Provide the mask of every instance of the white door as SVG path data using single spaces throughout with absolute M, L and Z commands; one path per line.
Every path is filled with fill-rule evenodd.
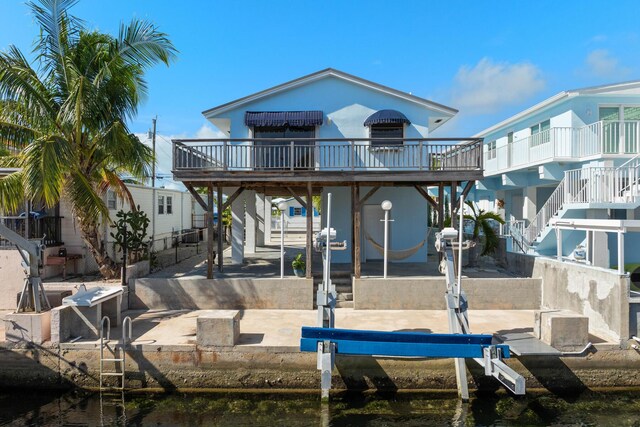
M 384 219 L 384 213 L 379 204 L 374 205 L 363 205 L 363 223 L 362 225 L 364 246 L 364 260 L 383 260 L 383 254 L 376 249 L 369 241 L 366 237 L 367 234 L 377 243 L 382 246 L 384 243 L 384 224 L 382 220 Z

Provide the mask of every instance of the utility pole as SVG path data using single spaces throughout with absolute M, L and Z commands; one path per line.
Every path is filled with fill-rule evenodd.
M 157 115 L 156 117 L 152 119 L 153 127 L 151 139 L 152 137 L 153 164 L 152 162 L 152 175 L 151 179 L 152 187 L 155 188 L 156 168 L 156 129 Z
M 156 174 L 156 130 L 157 114 L 152 120 L 153 125 L 153 129 L 151 134 L 152 144 L 152 153 L 153 157 L 151 182 L 152 188 L 152 223 L 151 246 L 148 251 L 150 252 L 154 249 L 153 248 L 155 238 L 157 207 L 156 208 L 157 201 L 155 184 Z

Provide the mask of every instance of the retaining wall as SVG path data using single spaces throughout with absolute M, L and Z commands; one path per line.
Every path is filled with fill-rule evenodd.
M 393 279 L 365 278 L 353 279 L 354 309 L 388 309 L 392 310 L 407 309 L 442 310 L 446 309 L 444 296 L 446 288 L 445 278 L 430 278 L 408 279 L 403 278 Z M 541 280 L 537 278 L 469 278 L 463 280 L 463 289 L 467 296 L 469 308 L 479 310 L 497 309 L 514 310 L 535 310 L 540 308 L 541 302 Z
M 299 278 L 269 279 L 162 279 L 143 278 L 130 281 L 129 309 L 189 309 L 193 310 L 206 309 L 313 309 L 313 280 Z
M 619 342 L 626 341 L 630 336 L 629 289 L 630 283 L 628 275 L 620 275 L 615 271 L 576 263 L 556 261 L 556 259 L 519 254 L 509 253 L 507 257 L 508 268 L 516 273 L 542 279 L 542 306 L 546 308 L 571 310 L 589 317 L 589 329 L 591 333 L 611 341 Z

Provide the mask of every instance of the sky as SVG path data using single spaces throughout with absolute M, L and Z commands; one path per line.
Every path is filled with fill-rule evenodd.
M 149 95 L 130 125 L 131 130 L 144 136 L 154 116 L 158 116 L 158 150 L 170 154 L 169 138 L 174 137 L 217 137 L 216 130 L 202 117 L 202 111 L 310 73 L 330 67 L 458 109 L 458 115 L 431 135 L 440 137 L 470 136 L 522 110 L 563 90 L 640 79 L 640 24 L 637 18 L 637 1 L 464 1 L 294 0 L 241 0 L 231 1 L 195 0 L 80 0 L 71 12 L 84 20 L 88 27 L 116 35 L 120 25 L 134 18 L 152 21 L 169 36 L 179 51 L 178 60 L 169 67 L 157 66 L 148 73 Z M 0 0 L 0 50 L 14 44 L 26 53 L 30 52 L 38 29 L 24 0 Z M 170 160 L 161 161 L 160 170 L 169 171 Z

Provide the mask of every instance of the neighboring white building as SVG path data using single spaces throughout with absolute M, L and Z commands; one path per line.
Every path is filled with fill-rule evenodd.
M 273 229 L 280 230 L 280 216 L 278 208 L 277 208 L 282 201 L 286 204 L 286 208 L 284 211 L 284 227 L 285 231 L 292 230 L 306 230 L 306 208 L 301 205 L 295 198 L 291 197 L 292 198 L 278 198 L 272 199 L 272 221 Z M 319 230 L 320 228 L 321 218 L 317 209 L 313 206 L 313 230 Z
M 488 208 L 499 200 L 503 201 L 514 242 L 513 250 L 543 255 L 555 255 L 558 250 L 558 239 L 550 222 L 553 217 L 568 220 L 637 220 L 640 215 L 640 80 L 586 88 L 563 91 L 475 135 L 484 138 L 484 156 L 485 178 L 476 186 L 476 200 L 484 200 Z M 596 265 L 607 268 L 618 263 L 618 251 L 615 236 L 600 232 L 587 233 L 583 230 L 562 233 L 561 250 L 563 256 L 572 257 L 575 248 L 591 248 L 587 258 Z M 640 253 L 636 250 L 640 242 L 640 235 L 634 232 L 624 240 L 627 264 L 640 261 Z
M 146 186 L 128 184 L 127 186 L 134 200 L 141 210 L 147 213 L 150 222 L 147 233 L 149 239 L 154 239 L 153 251 L 159 251 L 171 246 L 171 237 L 176 233 L 194 228 L 194 217 L 192 196 L 187 192 L 172 189 L 158 188 L 154 189 Z M 122 210 L 129 211 L 131 208 L 125 200 L 118 198 L 113 191 L 108 191 L 106 202 L 112 221 L 115 221 L 117 211 Z M 113 229 L 107 226 L 105 237 L 105 243 L 110 256 L 114 257 L 114 240 L 110 235 Z M 154 204 L 154 194 L 156 200 Z

